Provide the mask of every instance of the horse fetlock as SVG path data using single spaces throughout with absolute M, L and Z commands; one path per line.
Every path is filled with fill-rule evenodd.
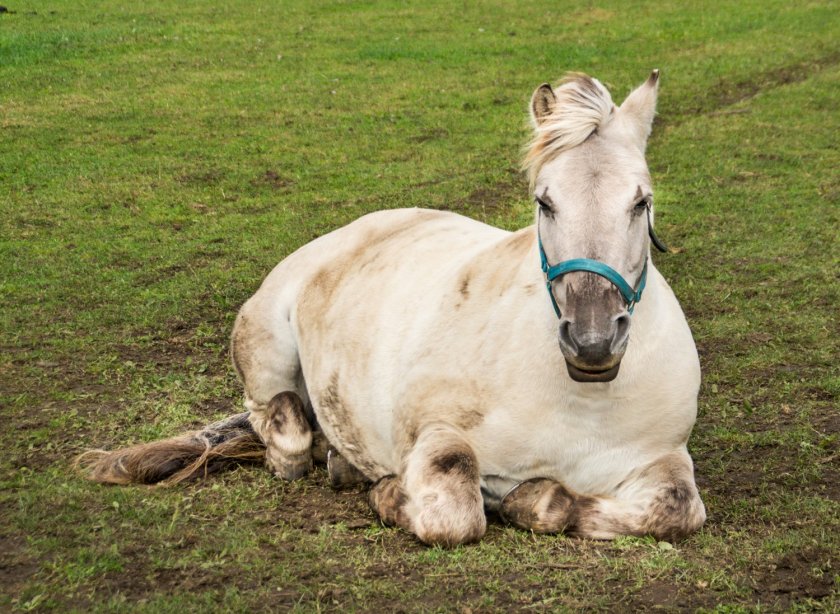
M 548 478 L 536 478 L 521 483 L 514 487 L 502 500 L 499 513 L 503 520 L 517 527 L 541 533 L 556 533 L 561 532 L 574 523 L 576 515 L 576 495 L 566 489 L 562 484 Z

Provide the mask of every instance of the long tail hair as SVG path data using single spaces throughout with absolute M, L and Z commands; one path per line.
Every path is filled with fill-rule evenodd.
M 248 419 L 249 412 L 244 412 L 212 424 L 198 431 L 191 432 L 167 439 L 111 451 L 101 450 L 90 450 L 78 456 L 74 466 L 92 481 L 108 484 L 174 484 L 192 479 L 206 476 L 234 463 L 251 462 L 262 462 L 265 457 L 265 446 L 252 428 Z

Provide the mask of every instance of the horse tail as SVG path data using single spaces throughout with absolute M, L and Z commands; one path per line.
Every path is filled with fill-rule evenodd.
M 147 484 L 160 483 L 169 485 L 209 475 L 233 464 L 245 462 L 259 462 L 265 459 L 265 446 L 248 421 L 249 412 L 244 412 L 212 424 L 200 430 L 186 433 L 170 438 L 111 451 L 101 450 L 90 450 L 79 455 L 75 461 L 75 467 L 91 481 L 107 484 Z

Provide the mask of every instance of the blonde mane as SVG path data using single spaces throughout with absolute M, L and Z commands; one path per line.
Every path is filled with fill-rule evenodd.
M 534 136 L 527 147 L 522 169 L 527 172 L 532 187 L 541 167 L 560 153 L 582 143 L 601 126 L 609 120 L 615 106 L 608 91 L 598 80 L 581 73 L 568 73 L 554 92 L 556 102 L 547 115 L 541 118 L 532 118 L 535 130 Z

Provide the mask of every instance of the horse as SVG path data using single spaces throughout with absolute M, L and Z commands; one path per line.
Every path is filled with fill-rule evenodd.
M 299 248 L 276 266 L 238 313 L 231 337 L 232 362 L 244 385 L 246 411 L 196 432 L 116 451 L 91 450 L 78 460 L 90 479 L 105 483 L 172 483 L 214 471 L 232 460 L 261 458 L 283 480 L 300 480 L 317 462 L 327 462 L 330 478 L 337 487 L 366 481 L 370 505 L 384 524 L 400 526 L 426 544 L 450 546 L 477 541 L 486 533 L 488 512 L 517 527 L 539 533 L 561 533 L 595 539 L 650 535 L 663 540 L 682 539 L 706 521 L 687 445 L 695 420 L 701 369 L 692 335 L 676 297 L 650 258 L 651 245 L 663 248 L 653 229 L 653 197 L 645 151 L 655 112 L 660 72 L 656 70 L 617 107 L 601 81 L 580 73 L 568 74 L 556 88 L 546 83 L 534 90 L 529 107 L 533 132 L 523 163 L 535 204 L 535 224 L 511 233 L 447 211 L 399 208 L 368 214 Z

